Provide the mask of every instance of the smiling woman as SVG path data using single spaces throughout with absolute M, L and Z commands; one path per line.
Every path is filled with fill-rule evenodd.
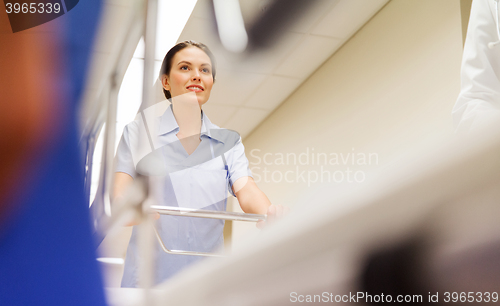
M 199 97 L 199 101 L 203 101 L 200 106 L 208 100 L 212 86 L 215 80 L 216 73 L 215 60 L 213 55 L 206 45 L 192 41 L 184 41 L 174 46 L 166 55 L 163 61 L 159 77 L 162 83 L 164 95 L 169 100 L 172 96 L 171 90 L 174 90 L 173 95 L 176 96 L 188 92 L 185 90 L 191 90 L 197 92 L 197 97 Z M 188 89 L 191 84 L 194 88 Z
M 117 150 L 114 189 L 113 195 L 114 199 L 126 196 L 124 192 L 137 174 L 161 176 L 160 188 L 162 195 L 157 198 L 162 206 L 168 206 L 216 211 L 225 211 L 228 192 L 237 197 L 244 213 L 268 214 L 267 223 L 282 215 L 284 209 L 280 206 L 272 206 L 265 194 L 259 189 L 253 180 L 240 135 L 233 131 L 223 129 L 213 124 L 202 110 L 202 107 L 209 99 L 216 72 L 214 57 L 205 45 L 191 41 L 185 41 L 174 46 L 166 55 L 159 75 L 165 96 L 172 103 L 154 123 L 142 122 L 141 116 L 126 126 Z M 223 220 L 194 218 L 182 216 L 160 215 L 155 225 L 167 249 L 212 253 L 223 247 Z M 155 282 L 158 283 L 171 277 L 202 257 L 166 253 L 158 246 L 156 247 Z M 141 259 L 138 253 L 138 239 L 135 227 L 127 251 L 122 282 L 122 287 L 138 287 L 138 269 Z M 150 147 L 145 148 L 140 145 L 148 138 L 152 139 Z M 259 221 L 258 226 L 264 226 L 263 221 Z M 143 129 L 147 124 L 148 130 Z

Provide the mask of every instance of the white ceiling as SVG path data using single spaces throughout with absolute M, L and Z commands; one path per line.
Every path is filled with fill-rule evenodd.
M 315 71 L 373 16 L 386 4 L 389 0 L 320 0 L 285 32 L 283 36 L 273 47 L 247 57 L 230 53 L 222 47 L 214 30 L 208 0 L 199 0 L 196 5 L 178 41 L 191 40 L 202 42 L 208 46 L 215 55 L 217 63 L 217 76 L 209 102 L 202 107 L 214 123 L 222 127 L 238 131 L 243 137 L 247 136 Z M 239 0 L 243 17 L 247 26 L 261 13 L 270 0 Z

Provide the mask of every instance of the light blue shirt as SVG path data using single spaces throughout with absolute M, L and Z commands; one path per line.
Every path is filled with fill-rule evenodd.
M 191 156 L 186 152 L 176 135 L 179 129 L 170 104 L 162 116 L 146 119 L 147 129 L 141 116 L 126 126 L 119 144 L 115 160 L 116 172 L 123 172 L 135 177 L 139 173 L 146 175 L 160 175 L 163 179 L 163 197 L 161 205 L 211 210 L 225 210 L 228 191 L 232 193 L 231 185 L 240 178 L 251 175 L 241 138 L 237 132 L 220 128 L 210 122 L 207 116 L 202 112 L 201 142 Z M 156 225 L 162 239 L 168 249 L 207 252 L 216 252 L 222 248 L 224 220 L 162 215 Z M 155 244 L 155 279 L 157 284 L 172 276 L 188 265 L 203 258 L 198 256 L 166 254 L 157 242 Z M 127 251 L 122 287 L 137 287 L 138 278 L 139 254 L 137 240 L 137 231 L 135 226 Z M 162 173 L 153 173 L 158 170 Z M 148 140 L 148 134 L 152 136 Z

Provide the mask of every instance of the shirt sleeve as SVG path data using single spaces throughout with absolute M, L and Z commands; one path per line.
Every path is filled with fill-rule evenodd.
M 253 177 L 251 172 L 249 168 L 249 162 L 245 154 L 245 149 L 240 136 L 239 139 L 236 143 L 234 147 L 225 154 L 227 158 L 229 173 L 230 177 L 229 178 L 229 190 L 232 195 L 235 196 L 232 190 L 232 186 L 239 178 L 246 177 Z
M 122 172 L 128 174 L 134 179 L 136 174 L 135 166 L 133 161 L 131 147 L 129 137 L 129 126 L 126 126 L 124 130 L 118 146 L 115 158 L 115 172 Z
M 499 13 L 497 8 L 492 1 L 484 0 L 475 0 L 472 4 L 470 19 L 463 54 L 461 72 L 461 91 L 452 112 L 455 129 L 459 133 L 466 133 L 498 117 L 500 113 L 500 83 L 499 79 L 500 71 L 500 38 L 498 32 L 496 19 Z M 488 44 L 499 42 L 490 48 Z

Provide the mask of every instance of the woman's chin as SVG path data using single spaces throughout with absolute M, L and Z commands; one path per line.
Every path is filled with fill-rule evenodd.
M 198 103 L 201 109 L 202 105 L 204 105 L 207 101 L 209 99 L 204 99 L 203 97 L 197 97 Z

